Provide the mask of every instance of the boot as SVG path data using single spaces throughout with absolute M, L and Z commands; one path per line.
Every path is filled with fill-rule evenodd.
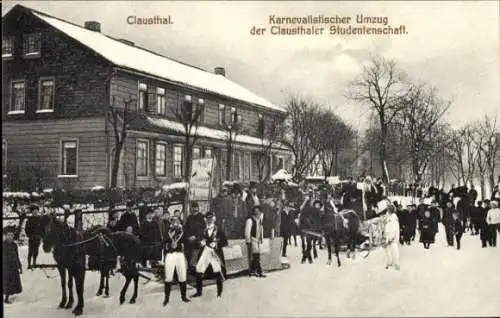
M 187 287 L 186 282 L 181 282 L 179 283 L 180 285 L 181 297 L 183 302 L 190 302 L 186 295 L 187 289 Z
M 202 292 L 203 284 L 202 274 L 197 274 L 196 277 L 196 288 L 197 292 L 193 295 L 191 296 L 192 298 L 196 297 L 200 297 L 202 296 Z
M 222 276 L 219 274 L 216 281 L 217 289 L 217 297 L 221 297 L 221 296 L 223 289 L 223 283 Z
M 166 282 L 164 286 L 164 297 L 163 306 L 166 306 L 168 304 L 171 290 L 172 284 L 173 283 Z

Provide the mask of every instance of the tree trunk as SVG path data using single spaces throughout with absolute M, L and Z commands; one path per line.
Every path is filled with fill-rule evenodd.
M 125 140 L 123 137 L 121 142 L 116 143 L 114 152 L 113 157 L 112 169 L 111 173 L 110 188 L 112 189 L 117 187 L 118 175 L 120 164 L 121 158 L 121 154 Z
M 387 152 L 386 148 L 387 134 L 387 126 L 384 122 L 384 118 L 385 117 L 381 116 L 381 145 L 379 153 L 380 155 L 379 161 L 382 173 L 382 178 L 383 182 L 387 184 L 389 180 L 388 179 L 387 171 L 386 170 L 386 156 Z
M 226 169 L 226 180 L 230 181 L 231 180 L 232 154 L 233 153 L 232 148 L 232 133 L 230 133 L 230 136 L 227 144 Z

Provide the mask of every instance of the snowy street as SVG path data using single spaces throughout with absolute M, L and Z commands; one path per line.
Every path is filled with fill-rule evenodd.
M 300 264 L 300 245 L 289 249 L 290 269 L 271 273 L 264 279 L 242 277 L 227 280 L 224 285 L 224 292 L 221 299 L 216 298 L 215 286 L 206 287 L 202 299 L 192 299 L 189 304 L 182 303 L 178 289 L 172 291 L 170 304 L 165 308 L 161 305 L 163 298 L 163 286 L 155 283 L 144 285 L 140 281 L 138 302 L 134 305 L 119 305 L 118 296 L 123 280 L 119 275 L 111 277 L 111 298 L 105 299 L 95 296 L 98 284 L 97 273 L 86 272 L 84 317 L 118 317 L 122 318 L 167 316 L 172 317 L 209 317 L 362 316 L 498 316 L 500 312 L 500 248 L 482 248 L 478 237 L 464 234 L 462 250 L 445 247 L 444 230 L 441 225 L 436 244 L 426 251 L 420 243 L 401 247 L 401 271 L 385 270 L 383 249 L 374 250 L 365 260 L 359 257 L 354 260 L 346 259 L 345 254 L 341 254 L 342 267 L 326 266 L 326 250 L 319 250 L 319 257 L 314 264 Z M 6 317 L 26 317 L 49 318 L 72 317 L 70 310 L 56 310 L 60 297 L 58 271 L 48 269 L 46 273 L 55 278 L 47 279 L 41 269 L 28 272 L 23 264 L 25 270 L 22 276 L 24 293 L 13 298 L 14 303 L 5 307 Z M 42 253 L 40 263 L 52 263 L 50 255 Z M 24 264 L 26 250 L 23 246 L 20 250 Z M 129 287 L 127 302 L 133 289 Z M 195 290 L 188 288 L 188 296 Z

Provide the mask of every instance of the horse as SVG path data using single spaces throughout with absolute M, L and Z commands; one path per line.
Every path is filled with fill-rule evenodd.
M 337 213 L 329 213 L 325 216 L 322 229 L 327 243 L 328 259 L 327 265 L 331 265 L 332 244 L 337 260 L 337 264 L 339 268 L 341 264 L 339 256 L 340 247 L 342 243 L 347 242 L 348 249 L 347 256 L 350 259 L 350 254 L 355 252 L 357 240 L 359 235 L 360 227 L 360 217 L 354 210 L 343 210 Z M 355 257 L 354 253 L 353 258 Z
M 76 317 L 83 314 L 84 301 L 83 297 L 85 276 L 86 267 L 85 260 L 84 242 L 82 234 L 77 232 L 74 228 L 50 215 L 43 215 L 41 218 L 41 225 L 43 229 L 43 248 L 44 252 L 48 253 L 52 251 L 61 280 L 61 286 L 62 298 L 57 308 L 71 309 L 73 305 L 74 300 L 72 288 L 74 279 L 76 289 L 77 299 L 77 304 L 72 312 Z M 67 278 L 67 283 L 69 298 L 67 297 L 66 288 L 66 276 Z

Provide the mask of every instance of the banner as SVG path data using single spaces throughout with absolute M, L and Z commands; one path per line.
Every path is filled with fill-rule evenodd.
M 210 199 L 213 176 L 215 159 L 211 158 L 205 158 L 201 159 L 194 159 L 192 162 L 192 170 L 189 187 L 189 201 L 209 201 Z

